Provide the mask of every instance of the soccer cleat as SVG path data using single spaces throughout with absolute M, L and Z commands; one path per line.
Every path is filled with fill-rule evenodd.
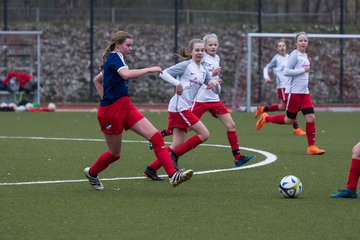
M 311 146 L 308 146 L 307 150 L 307 154 L 312 155 L 320 155 L 325 153 L 327 151 L 318 148 L 318 147 L 314 145 L 309 145 Z
M 339 188 L 338 193 L 332 194 L 329 196 L 332 198 L 357 198 L 357 194 L 356 191 L 351 191 L 350 189 L 346 188 L 344 189 L 340 189 Z
M 179 170 L 178 163 L 178 158 L 173 151 L 170 151 L 170 156 L 172 160 L 174 166 L 177 171 Z
M 254 119 L 257 119 L 259 115 L 263 113 L 264 111 L 264 106 L 260 105 L 259 105 L 256 110 L 255 113 L 254 117 L 256 118 Z
M 295 128 L 297 129 L 294 129 L 293 133 L 295 134 L 293 135 L 302 136 L 307 135 L 305 134 L 307 133 L 300 128 Z
M 151 142 L 148 142 L 148 146 L 150 150 L 153 150 L 153 146 Z
M 270 116 L 266 113 L 264 113 L 260 116 L 262 117 L 257 121 L 256 126 L 256 130 L 259 131 L 266 123 L 266 117 Z
M 243 155 L 238 159 L 240 160 L 235 160 L 234 163 L 235 161 L 235 166 L 238 167 L 242 166 L 244 165 L 252 159 L 256 157 L 256 155 L 245 156 Z
M 144 171 L 143 175 L 148 178 L 154 181 L 161 181 L 164 179 L 160 177 L 157 174 L 156 170 L 153 169 L 149 167 L 147 167 Z
M 175 187 L 181 183 L 188 180 L 192 177 L 193 173 L 193 170 L 189 169 L 190 170 L 180 170 L 175 172 L 169 179 L 169 181 L 171 185 L 171 187 Z
M 98 177 L 95 177 L 91 176 L 89 172 L 90 168 L 91 167 L 86 167 L 84 170 L 84 174 L 89 181 L 92 187 L 96 190 L 102 190 L 104 189 L 103 185 L 100 181 Z

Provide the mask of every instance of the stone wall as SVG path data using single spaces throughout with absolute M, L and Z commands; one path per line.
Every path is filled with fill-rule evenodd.
M 42 100 L 46 102 L 82 102 L 89 101 L 89 65 L 89 33 L 87 28 L 83 26 L 65 25 L 45 25 L 38 25 L 36 30 L 42 30 L 42 79 L 43 83 Z M 221 94 L 223 102 L 227 104 L 237 103 L 244 104 L 246 81 L 246 32 L 255 32 L 256 30 L 245 26 L 239 27 L 181 27 L 179 33 L 179 47 L 186 47 L 191 38 L 201 38 L 205 33 L 214 32 L 219 36 L 220 42 L 219 54 L 221 59 L 223 85 Z M 172 26 L 141 25 L 97 25 L 94 30 L 94 56 L 95 60 L 94 73 L 97 74 L 97 67 L 101 59 L 101 53 L 115 31 L 124 30 L 134 36 L 134 52 L 127 60 L 127 64 L 132 68 L 140 68 L 157 65 L 165 68 L 174 64 L 174 30 Z M 310 41 L 309 54 L 312 59 L 311 82 L 311 91 L 316 103 L 320 104 L 333 103 L 338 103 L 340 90 L 338 57 L 339 53 L 339 40 L 326 41 L 314 39 Z M 152 104 L 166 104 L 172 95 L 174 90 L 172 86 L 161 80 L 155 73 L 130 81 L 130 91 L 134 102 Z M 360 92 L 359 61 L 357 57 L 360 45 L 358 40 L 345 41 L 346 54 L 344 61 L 344 70 L 343 95 L 345 103 L 360 103 Z M 263 85 L 257 74 L 257 49 L 253 53 L 253 69 L 252 102 L 256 103 L 261 95 L 261 102 L 277 101 L 274 87 Z M 263 39 L 262 44 L 262 69 L 276 52 L 274 45 L 277 39 Z M 292 38 L 288 43 L 288 52 L 294 48 Z M 258 83 L 262 85 L 260 95 Z M 98 101 L 99 97 L 95 96 L 94 101 Z M 317 28 L 311 32 L 317 32 Z M 289 32 L 287 29 L 281 32 Z

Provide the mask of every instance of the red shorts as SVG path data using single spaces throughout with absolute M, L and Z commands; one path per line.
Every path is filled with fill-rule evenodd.
M 282 102 L 285 108 L 286 106 L 286 101 L 285 88 L 279 88 L 277 89 L 278 97 Z
M 310 94 L 301 94 L 294 93 L 290 94 L 285 94 L 285 98 L 287 99 L 286 111 L 289 112 L 293 113 L 297 113 L 303 109 L 309 108 L 313 108 L 313 105 Z
M 107 134 L 119 135 L 125 130 L 130 129 L 133 125 L 145 117 L 136 109 L 129 97 L 121 97 L 115 102 L 110 105 L 106 106 L 99 106 L 98 113 L 98 121 L 101 127 L 101 131 Z
M 198 117 L 189 110 L 185 110 L 181 112 L 168 112 L 168 129 L 171 129 L 178 128 L 184 131 L 184 132 L 188 132 L 190 127 L 200 121 Z
M 205 114 L 208 110 L 212 115 L 214 117 L 218 117 L 215 115 L 220 114 L 222 114 L 221 115 L 229 113 L 228 109 L 226 107 L 221 101 L 216 101 L 218 102 L 195 102 L 195 103 L 192 109 L 192 113 L 196 115 L 199 118 L 201 118 L 203 114 Z

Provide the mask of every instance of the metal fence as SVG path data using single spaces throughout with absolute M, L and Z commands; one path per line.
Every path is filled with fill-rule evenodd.
M 127 23 L 174 24 L 175 9 L 114 8 L 94 8 L 94 17 L 95 22 L 108 23 L 114 23 L 118 22 Z M 28 22 L 36 23 L 49 22 L 87 22 L 89 18 L 89 9 L 85 8 L 73 8 L 69 9 L 49 8 L 7 8 L 7 20 L 9 24 Z M 190 9 L 178 9 L 178 20 L 180 24 L 215 24 L 238 23 L 256 23 L 258 20 L 258 11 L 232 11 L 228 10 Z M 340 13 L 336 11 L 324 13 L 298 12 L 261 12 L 261 17 L 264 23 L 270 24 L 275 23 L 300 23 L 298 22 L 308 23 L 337 24 L 340 20 Z M 359 22 L 360 14 L 352 13 L 345 13 L 344 20 L 345 24 L 354 24 Z M 4 19 L 4 8 L 0 8 L 0 18 Z

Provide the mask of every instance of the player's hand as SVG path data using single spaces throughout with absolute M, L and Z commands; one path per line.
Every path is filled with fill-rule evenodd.
M 266 81 L 264 82 L 269 83 L 273 83 L 273 81 L 269 78 L 264 80 Z
M 149 69 L 149 73 L 158 72 L 162 73 L 163 70 L 162 69 L 160 66 L 153 66 L 155 67 L 150 67 Z
M 222 83 L 222 79 L 220 78 L 217 79 L 219 85 L 220 84 Z
M 303 66 L 305 72 L 309 72 L 310 70 L 310 66 L 306 65 Z
M 210 80 L 210 82 L 208 84 L 206 89 L 213 89 L 218 83 L 218 81 L 216 80 Z
M 216 76 L 220 74 L 221 72 L 221 67 L 217 67 L 219 68 L 214 68 L 212 71 L 212 76 Z
M 183 91 L 183 86 L 181 84 L 180 82 L 180 84 L 176 86 L 176 94 L 178 95 L 182 95 Z

